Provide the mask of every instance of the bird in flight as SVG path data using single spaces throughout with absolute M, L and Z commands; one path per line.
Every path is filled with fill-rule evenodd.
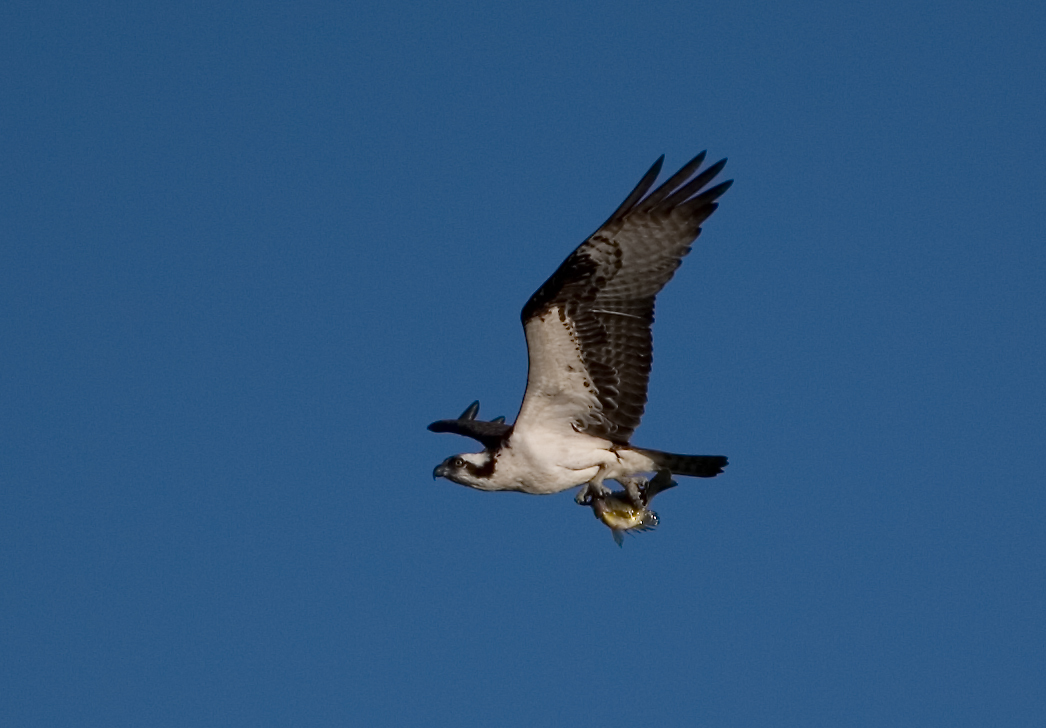
M 659 158 L 608 220 L 573 252 L 525 304 L 521 316 L 528 348 L 529 368 L 526 391 L 515 423 L 476 420 L 478 401 L 456 420 L 441 420 L 429 426 L 432 431 L 464 435 L 482 443 L 484 450 L 451 456 L 435 468 L 433 475 L 479 490 L 553 494 L 581 485 L 576 502 L 595 507 L 613 501 L 604 480 L 618 480 L 637 509 L 646 509 L 644 472 L 708 478 L 721 473 L 728 460 L 722 456 L 676 454 L 630 446 L 630 439 L 644 412 L 651 364 L 655 297 L 673 275 L 732 180 L 708 187 L 725 165 L 725 159 L 700 170 L 706 154 L 701 152 L 653 192 L 648 193 L 660 173 L 664 157 Z

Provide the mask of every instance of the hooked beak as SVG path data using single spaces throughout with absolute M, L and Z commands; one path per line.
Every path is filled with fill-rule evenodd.
M 440 477 L 446 477 L 449 471 L 445 463 L 442 463 L 433 470 L 433 478 L 434 480 Z

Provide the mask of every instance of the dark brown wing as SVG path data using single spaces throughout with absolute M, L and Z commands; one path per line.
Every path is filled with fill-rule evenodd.
M 436 421 L 428 426 L 429 431 L 451 433 L 466 436 L 481 442 L 486 448 L 495 449 L 513 428 L 503 422 L 503 416 L 491 421 L 482 421 L 476 419 L 479 409 L 478 399 L 470 405 L 457 419 Z
M 523 308 L 522 317 L 531 354 L 528 388 L 516 427 L 537 425 L 525 420 L 529 411 L 537 418 L 548 413 L 567 414 L 578 430 L 626 444 L 644 413 L 652 354 L 651 330 L 656 295 L 671 278 L 700 232 L 700 225 L 717 209 L 717 199 L 730 187 L 732 180 L 704 189 L 723 168 L 725 159 L 698 173 L 705 156 L 704 151 L 648 196 L 664 160 L 660 158 L 609 219 L 565 260 L 558 270 L 540 287 Z M 574 373 L 577 361 L 566 341 L 574 340 L 588 377 L 579 377 Z M 584 386 L 588 397 L 578 396 L 578 386 Z M 562 406 L 549 408 L 558 401 Z

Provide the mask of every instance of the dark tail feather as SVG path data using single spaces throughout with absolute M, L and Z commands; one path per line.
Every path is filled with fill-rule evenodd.
M 659 468 L 669 470 L 673 475 L 695 477 L 710 478 L 722 473 L 728 462 L 727 458 L 723 456 L 682 455 L 643 449 L 639 451 L 651 458 Z

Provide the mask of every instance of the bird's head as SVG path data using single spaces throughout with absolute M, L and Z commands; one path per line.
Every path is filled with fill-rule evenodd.
M 433 478 L 443 477 L 456 483 L 481 490 L 493 490 L 489 481 L 490 475 L 493 469 L 493 457 L 488 451 L 476 453 L 465 453 L 449 457 L 434 469 Z

